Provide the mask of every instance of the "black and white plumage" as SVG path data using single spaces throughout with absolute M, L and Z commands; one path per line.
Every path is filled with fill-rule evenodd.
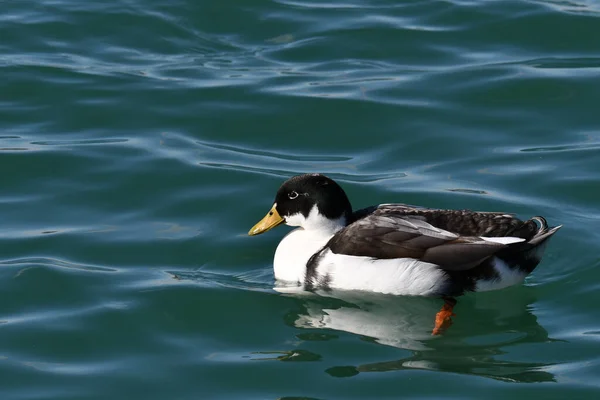
M 521 282 L 540 262 L 545 243 L 561 226 L 550 228 L 543 217 L 535 217 L 524 221 L 505 213 L 431 209 L 410 206 L 402 204 L 382 204 L 353 212 L 350 202 L 342 188 L 330 178 L 320 174 L 307 174 L 293 177 L 283 183 L 278 191 L 271 211 L 249 231 L 250 235 L 260 234 L 282 223 L 300 228 L 288 233 L 277 247 L 274 260 L 274 272 L 277 280 L 299 284 L 306 289 L 331 289 L 360 290 L 401 295 L 419 295 L 456 296 L 468 291 L 479 291 L 503 288 Z

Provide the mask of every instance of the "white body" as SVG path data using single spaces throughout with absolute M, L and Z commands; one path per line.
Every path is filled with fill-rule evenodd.
M 364 257 L 335 254 L 327 249 L 317 269 L 318 276 L 329 281 L 329 288 L 336 289 L 370 291 L 387 294 L 402 295 L 433 295 L 440 292 L 447 282 L 448 278 L 445 272 L 435 265 L 409 258 L 375 260 L 369 257 Z
M 447 275 L 435 265 L 412 259 L 404 259 L 376 260 L 370 258 L 335 254 L 327 249 L 317 268 L 317 278 L 327 278 L 330 289 L 357 290 L 399 295 L 433 295 L 446 283 Z M 279 283 L 284 283 L 303 286 L 305 282 L 306 264 L 312 255 L 322 249 L 331 236 L 317 236 L 300 228 L 291 232 L 282 239 L 275 252 L 274 265 L 274 274 Z

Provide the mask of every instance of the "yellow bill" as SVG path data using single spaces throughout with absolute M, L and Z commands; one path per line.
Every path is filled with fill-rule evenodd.
M 252 227 L 248 233 L 248 235 L 252 236 L 260 234 L 265 232 L 279 225 L 285 221 L 279 214 L 276 209 L 276 205 L 275 203 L 271 209 L 264 218 L 260 220 L 257 224 Z

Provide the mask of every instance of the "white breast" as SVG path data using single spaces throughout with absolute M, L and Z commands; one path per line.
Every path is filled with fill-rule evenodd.
M 319 232 L 312 231 L 308 232 L 302 228 L 298 228 L 287 234 L 280 242 L 276 250 L 274 258 L 274 275 L 276 280 L 297 284 L 303 284 L 306 270 L 306 264 L 310 257 L 324 246 L 333 235 L 329 233 L 325 234 L 319 234 Z

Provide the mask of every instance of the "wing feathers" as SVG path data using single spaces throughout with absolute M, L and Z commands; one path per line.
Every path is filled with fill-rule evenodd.
M 504 244 L 484 241 L 462 242 L 451 242 L 438 246 L 427 249 L 420 260 L 438 265 L 447 270 L 462 270 L 469 269 L 479 264 L 487 258 L 493 255 L 505 246 Z
M 472 268 L 508 245 L 524 241 L 518 238 L 484 238 L 476 236 L 462 236 L 434 226 L 427 222 L 420 216 L 406 215 L 399 212 L 391 212 L 385 208 L 377 210 L 373 213 L 349 225 L 338 233 L 329 241 L 328 246 L 333 253 L 349 255 L 370 257 L 380 259 L 405 258 L 412 258 L 435 264 L 446 270 L 464 270 Z

